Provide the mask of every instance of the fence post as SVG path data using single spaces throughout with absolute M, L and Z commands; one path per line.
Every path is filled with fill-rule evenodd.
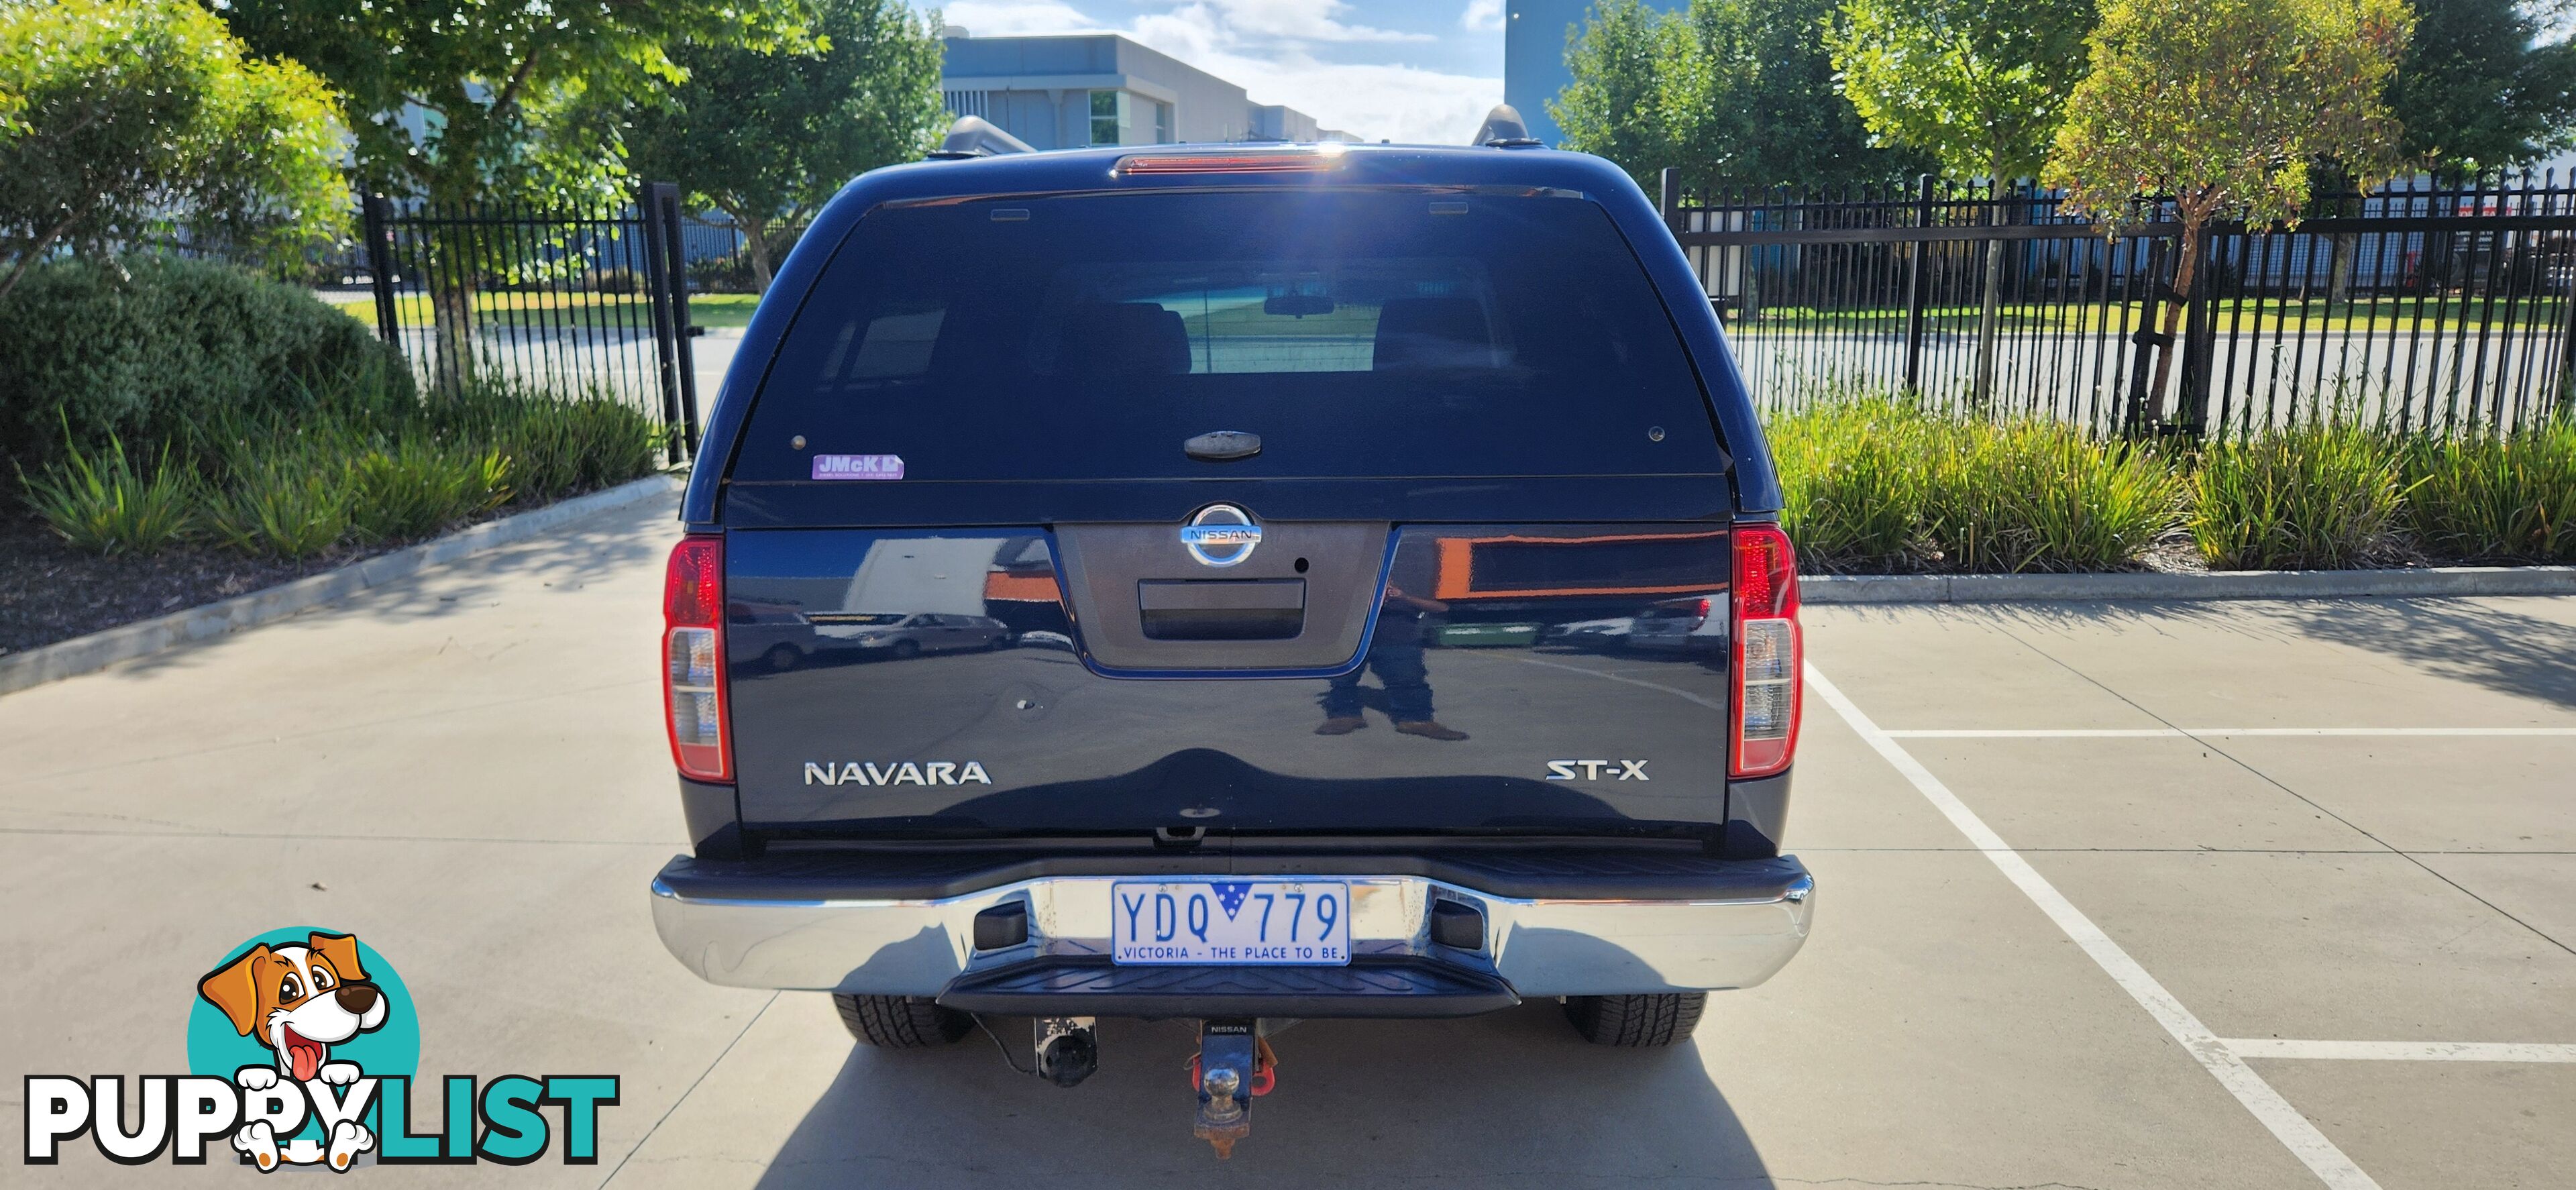
M 2179 428 L 2195 438 L 2205 440 L 2209 433 L 2209 409 L 2215 357 L 2215 309 L 2217 233 L 2205 230 L 2200 247 L 2202 259 L 2195 266 L 2194 293 L 2188 297 L 2178 406 Z
M 380 339 L 401 350 L 400 332 L 392 269 L 390 201 L 382 195 L 368 194 L 362 200 L 362 220 L 376 316 Z
M 647 182 L 638 194 L 639 217 L 647 275 L 646 281 L 654 327 L 656 358 L 668 463 L 676 465 L 684 460 L 684 436 L 669 433 L 681 424 L 676 323 L 672 307 L 669 278 L 673 270 L 666 227 L 666 213 L 661 197 L 671 183 Z
M 2129 286 L 2135 288 L 2143 283 L 2146 298 L 2139 328 L 2130 337 L 2135 346 L 2129 378 L 2129 407 L 2124 422 L 2128 436 L 2143 436 L 2161 415 L 2162 393 L 2150 393 L 2155 353 L 2170 340 L 2156 328 L 2160 320 L 2162 300 L 2166 295 L 2165 239 L 2159 236 L 2149 238 L 2145 276 L 2132 272 Z
M 1906 319 L 1906 362 L 1905 381 L 1907 389 L 1919 397 L 1921 364 L 1925 343 L 1924 317 L 1929 277 L 1922 260 L 1932 244 L 1928 237 L 1914 240 L 1908 266 L 1908 303 Z M 1926 173 L 1918 176 L 1916 223 L 1918 229 L 1930 228 L 1932 217 L 1933 175 Z
M 658 200 L 665 205 L 663 224 L 667 239 L 666 258 L 674 331 L 673 347 L 676 357 L 683 443 L 690 458 L 695 459 L 699 447 L 698 398 L 694 366 L 694 338 L 702 331 L 693 324 L 689 307 L 684 214 L 676 184 L 663 183 Z
M 1665 166 L 1659 173 L 1660 189 L 1659 212 L 1669 230 L 1680 231 L 1676 221 L 1676 211 L 1680 204 L 1681 184 L 1677 169 Z

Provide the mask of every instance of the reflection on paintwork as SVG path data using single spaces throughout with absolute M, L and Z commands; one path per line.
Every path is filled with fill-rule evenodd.
M 1046 531 L 808 531 L 730 535 L 728 589 L 741 616 L 728 643 L 742 812 L 753 825 L 863 827 L 912 833 L 1100 832 L 1203 825 L 1213 831 L 1543 831 L 1623 825 L 1648 833 L 1705 833 L 1725 816 L 1725 649 L 1638 644 L 1639 628 L 1708 599 L 1719 614 L 1692 619 L 1686 635 L 1723 644 L 1729 556 L 1724 530 L 1695 526 L 1388 527 L 1394 547 L 1375 602 L 1369 644 L 1331 676 L 1142 679 L 1097 673 L 1083 648 L 1086 626 L 1067 612 Z M 991 774 L 992 787 L 806 785 L 799 766 L 820 751 L 895 760 L 976 757 Z M 900 665 L 862 665 L 856 635 L 904 630 L 851 617 L 958 617 L 992 624 L 959 648 L 910 650 Z M 1654 779 L 1549 780 L 1550 764 L 1574 756 L 1644 760 Z M 1140 562 L 1122 583 L 1185 581 L 1206 575 L 1175 550 L 1171 566 Z M 769 655 L 783 641 L 803 652 L 784 667 Z M 1341 632 L 1310 617 L 1303 632 Z

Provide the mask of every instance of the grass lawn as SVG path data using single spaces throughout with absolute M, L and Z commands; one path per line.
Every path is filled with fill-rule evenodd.
M 643 294 L 484 292 L 475 294 L 478 314 L 490 325 L 547 328 L 575 326 L 647 329 L 653 324 L 650 299 Z M 712 328 L 738 328 L 746 326 L 760 298 L 751 294 L 692 294 L 688 302 L 693 325 Z M 403 327 L 427 327 L 434 323 L 427 294 L 407 293 L 396 297 L 397 319 Z M 373 297 L 336 295 L 326 301 L 371 326 L 376 319 Z

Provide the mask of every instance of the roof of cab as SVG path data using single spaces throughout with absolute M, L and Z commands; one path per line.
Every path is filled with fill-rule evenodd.
M 834 205 L 910 199 L 1181 187 L 1285 185 L 1498 185 L 1576 189 L 1596 197 L 1619 190 L 1643 196 L 1624 172 L 1602 158 L 1547 149 L 1332 143 L 1321 144 L 1187 144 L 1085 148 L 926 161 L 877 169 L 855 179 L 834 199 Z M 1126 174 L 1118 166 L 1129 159 L 1267 156 L 1312 158 L 1330 163 L 1312 171 L 1247 172 L 1216 170 L 1188 173 Z

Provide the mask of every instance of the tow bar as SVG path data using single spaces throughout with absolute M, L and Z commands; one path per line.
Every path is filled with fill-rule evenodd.
M 1219 1160 L 1230 1159 L 1235 1144 L 1249 1134 L 1249 1111 L 1253 1097 L 1267 1094 L 1275 1086 L 1277 1058 L 1266 1039 L 1259 1037 L 1258 1021 L 1246 1017 L 1203 1020 L 1199 1053 L 1193 1056 L 1191 1070 L 1198 1101 L 1193 1133 L 1209 1142 Z

